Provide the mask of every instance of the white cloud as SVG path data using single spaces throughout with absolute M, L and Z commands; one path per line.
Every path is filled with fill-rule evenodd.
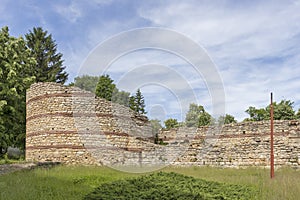
M 69 5 L 56 4 L 54 7 L 55 11 L 61 15 L 61 16 L 67 20 L 72 23 L 75 23 L 78 19 L 82 17 L 82 12 L 80 8 L 80 5 L 77 4 L 76 1 L 72 1 Z
M 300 49 L 298 46 L 300 39 L 300 12 L 299 14 L 300 6 L 299 1 L 292 1 L 256 2 L 236 5 L 231 1 L 216 1 L 210 2 L 184 1 L 173 1 L 153 7 L 143 7 L 139 10 L 139 14 L 159 26 L 169 27 L 179 31 L 189 36 L 207 48 L 210 55 L 217 64 L 224 83 L 227 101 L 227 112 L 231 113 L 241 119 L 247 116 L 242 112 L 250 105 L 259 106 L 266 106 L 268 103 L 269 92 L 273 90 L 276 96 L 276 93 L 279 101 L 282 97 L 296 101 L 300 101 L 299 94 L 299 57 Z
M 299 63 L 300 57 L 300 11 L 300 1 L 289 0 L 285 1 L 231 1 L 223 0 L 211 1 L 207 0 L 199 1 L 195 0 L 185 1 L 174 0 L 159 2 L 155 2 L 123 3 L 124 8 L 120 10 L 120 2 L 111 0 L 94 0 L 89 2 L 71 1 L 67 4 L 63 3 L 48 4 L 42 3 L 34 5 L 29 3 L 19 2 L 17 6 L 3 5 L 10 1 L 2 1 L 0 7 L 1 18 L 0 22 L 21 30 L 18 35 L 22 34 L 33 26 L 41 25 L 52 34 L 58 43 L 59 50 L 64 54 L 65 63 L 71 80 L 80 72 L 80 65 L 96 45 L 113 35 L 134 28 L 140 28 L 144 26 L 156 26 L 170 28 L 183 33 L 205 47 L 218 68 L 224 84 L 227 102 L 227 112 L 236 116 L 241 120 L 247 115 L 243 112 L 251 105 L 261 107 L 269 103 L 269 93 L 273 90 L 275 99 L 278 101 L 284 98 L 300 103 L 299 77 L 300 71 Z M 114 63 L 110 68 L 114 79 L 118 79 L 125 73 L 142 65 L 153 63 L 169 66 L 181 75 L 193 88 L 197 94 L 198 102 L 210 109 L 211 99 L 203 77 L 189 69 L 189 65 L 179 57 L 167 53 L 142 51 L 140 52 L 126 55 Z M 179 113 L 176 109 L 176 102 L 171 102 L 160 96 L 159 98 L 169 103 L 168 113 Z M 184 86 L 167 77 L 168 84 L 184 91 Z M 174 46 L 184 46 L 183 41 L 174 41 Z M 150 92 L 156 93 L 148 87 L 147 95 L 151 98 Z M 162 36 L 159 39 L 162 43 L 166 38 Z M 86 73 L 94 73 L 89 69 Z M 108 53 L 102 56 L 109 57 Z M 161 74 L 160 78 L 164 78 Z

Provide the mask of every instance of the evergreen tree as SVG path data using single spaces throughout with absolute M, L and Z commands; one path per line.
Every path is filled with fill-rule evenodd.
M 134 96 L 130 96 L 129 99 L 129 108 L 134 111 L 136 111 L 135 97 Z
M 104 75 L 100 76 L 100 77 L 96 87 L 96 91 L 95 93 L 97 97 L 103 98 L 109 101 L 113 100 L 112 99 L 113 93 L 115 91 L 116 87 L 116 86 L 113 82 L 113 80 L 108 76 L 110 75 Z
M 8 146 L 12 146 L 24 148 L 25 142 L 25 109 L 26 105 L 25 100 L 26 89 L 29 89 L 30 84 L 34 82 L 35 77 L 30 75 L 36 63 L 35 59 L 30 55 L 30 51 L 27 47 L 23 38 L 16 38 L 9 35 L 8 27 L 4 27 L 0 32 L 0 158 L 6 151 Z
M 36 78 L 36 82 L 50 82 L 65 83 L 69 75 L 64 71 L 65 67 L 63 65 L 62 54 L 57 52 L 57 46 L 52 38 L 52 35 L 45 31 L 40 27 L 36 28 L 32 28 L 34 30 L 25 35 L 27 45 L 31 51 L 31 56 L 35 58 L 37 62 L 34 70 L 32 73 Z
M 130 97 L 129 100 L 129 107 L 134 111 L 140 114 L 146 114 L 147 112 L 145 110 L 145 103 L 144 98 L 140 90 L 141 89 L 138 89 L 135 95 Z
M 135 96 L 136 112 L 142 114 L 146 114 L 145 107 L 145 103 L 144 98 L 140 90 L 141 89 L 138 89 Z

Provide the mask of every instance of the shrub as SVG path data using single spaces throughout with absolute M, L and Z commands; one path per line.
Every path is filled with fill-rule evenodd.
M 142 176 L 137 178 L 118 181 L 102 184 L 91 193 L 85 196 L 84 200 L 107 199 L 160 199 L 164 200 L 175 199 L 181 200 L 198 199 L 248 199 L 256 199 L 256 190 L 250 187 L 214 182 L 204 180 L 173 173 L 166 173 L 160 172 L 154 174 Z

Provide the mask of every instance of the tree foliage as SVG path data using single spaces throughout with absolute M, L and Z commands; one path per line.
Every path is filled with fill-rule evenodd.
M 120 91 L 116 88 L 113 93 L 112 100 L 112 102 L 120 104 L 128 107 L 129 105 L 129 103 L 130 93 L 125 91 Z
M 65 67 L 63 65 L 62 54 L 57 52 L 57 45 L 55 44 L 55 40 L 52 39 L 52 35 L 45 31 L 40 27 L 35 28 L 27 34 L 25 34 L 26 42 L 28 47 L 31 51 L 31 56 L 36 59 L 36 64 L 34 69 L 32 73 L 36 78 L 36 82 L 50 82 L 65 83 L 69 75 L 64 71 Z
M 74 83 L 75 86 L 85 90 L 88 91 L 95 93 L 96 87 L 99 80 L 99 76 L 95 76 L 83 75 L 84 76 L 76 77 L 75 76 Z
M 116 87 L 112 86 L 113 82 L 114 81 L 110 78 L 109 78 L 105 77 L 107 78 L 102 78 L 102 83 L 104 87 L 106 83 L 109 87 L 106 89 L 110 90 L 107 92 L 110 94 L 112 88 L 114 88 L 112 93 L 111 100 L 112 102 L 120 104 L 128 107 L 129 105 L 129 100 L 130 94 L 129 92 L 121 91 Z M 96 91 L 96 87 L 101 77 L 97 76 L 83 75 L 84 76 L 76 77 L 74 80 L 74 86 L 78 87 L 87 91 L 89 91 L 95 93 Z M 101 86 L 102 90 L 106 88 Z M 97 97 L 99 95 L 98 93 Z
M 273 102 L 274 114 L 274 119 L 277 120 L 290 120 L 298 118 L 293 109 L 293 102 L 289 100 L 281 100 L 279 103 Z M 268 107 L 262 108 L 256 108 L 252 106 L 249 107 L 246 111 L 249 115 L 250 116 L 249 120 L 252 121 L 256 121 L 269 120 L 270 118 L 270 105 L 266 106 Z
M 205 110 L 203 106 L 195 104 L 196 103 L 191 103 L 189 107 L 189 110 L 186 115 L 185 123 L 187 127 L 193 127 L 206 126 L 210 124 L 212 120 L 212 119 L 211 115 L 207 112 Z
M 250 121 L 261 121 L 267 118 L 268 113 L 267 112 L 264 108 L 262 108 L 258 109 L 252 106 L 250 106 L 245 112 L 249 114 L 250 118 Z
M 295 103 L 289 100 L 282 100 L 278 103 L 274 102 L 273 104 L 274 108 L 274 119 L 277 120 L 291 120 L 296 118 L 295 113 L 294 109 L 293 111 L 293 104 Z M 270 113 L 270 106 L 267 106 L 266 108 L 266 112 L 269 113 Z M 271 116 L 267 115 L 266 119 L 270 119 L 270 117 Z
M 218 120 L 218 123 L 221 124 L 226 124 L 237 123 L 237 120 L 235 120 L 234 116 L 227 114 L 224 116 L 220 116 Z
M 97 84 L 95 93 L 97 97 L 103 98 L 109 101 L 113 100 L 112 99 L 113 93 L 115 91 L 116 87 L 116 85 L 114 84 L 112 79 L 107 74 L 105 75 L 100 76 L 99 80 Z
M 300 119 L 300 108 L 299 108 L 296 115 L 296 119 Z
M 177 119 L 170 118 L 164 121 L 165 127 L 167 130 L 172 129 L 170 128 L 175 128 L 179 126 L 179 124 L 177 120 Z
M 144 98 L 140 90 L 141 89 L 138 89 L 135 95 L 130 97 L 129 100 L 129 107 L 136 112 L 140 114 L 146 114 L 147 112 L 145 110 L 145 103 Z
M 15 146 L 24 148 L 25 140 L 25 106 L 26 108 L 25 99 L 26 89 L 35 81 L 35 77 L 31 73 L 36 63 L 35 59 L 31 56 L 30 51 L 26 46 L 26 44 L 23 38 L 16 38 L 9 35 L 8 27 L 4 27 L 0 32 L 0 156 L 6 151 L 8 146 Z

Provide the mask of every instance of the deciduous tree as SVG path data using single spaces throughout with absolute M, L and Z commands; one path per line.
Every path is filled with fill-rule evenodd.
M 75 76 L 74 83 L 75 86 L 85 90 L 88 91 L 95 93 L 96 87 L 99 80 L 99 76 L 92 76 L 88 75 L 85 75 L 76 77 Z
M 170 118 L 164 121 L 165 127 L 168 131 L 169 129 L 178 127 L 178 123 L 177 119 Z
M 297 118 L 293 109 L 293 102 L 289 100 L 281 100 L 280 103 L 273 102 L 274 114 L 274 119 L 277 120 L 291 120 Z M 258 108 L 258 109 L 252 106 L 249 107 L 246 111 L 250 116 L 249 120 L 252 121 L 256 121 L 269 120 L 270 118 L 270 105 L 269 105 L 265 108 Z
M 187 127 L 194 127 L 205 126 L 210 124 L 212 119 L 211 115 L 207 112 L 205 110 L 203 106 L 195 104 L 196 103 L 191 103 L 189 107 L 189 110 L 186 115 L 185 123 Z
M 237 120 L 235 120 L 234 116 L 227 114 L 226 114 L 224 118 L 224 116 L 220 116 L 218 120 L 219 125 L 220 124 L 224 124 L 237 123 Z
M 35 81 L 35 77 L 30 75 L 36 63 L 35 59 L 31 56 L 30 51 L 26 46 L 24 39 L 22 37 L 16 38 L 9 35 L 8 27 L 4 27 L 0 32 L 0 156 L 6 151 L 8 146 L 14 146 L 24 148 L 25 140 L 25 106 L 26 108 L 25 97 L 26 89 Z

